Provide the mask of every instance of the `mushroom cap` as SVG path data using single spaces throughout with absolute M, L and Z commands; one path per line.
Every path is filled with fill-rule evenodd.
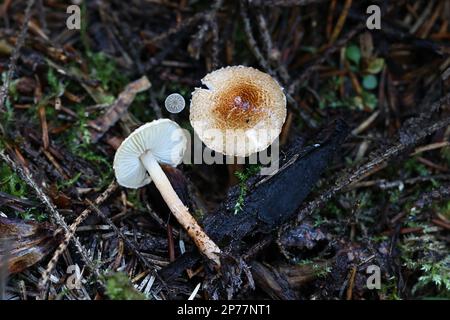
M 139 188 L 151 182 L 151 178 L 148 174 L 146 169 L 142 163 L 140 157 L 147 152 L 151 152 L 158 162 L 176 167 L 182 160 L 185 151 L 187 146 L 187 139 L 182 130 L 178 124 L 168 119 L 159 119 L 145 124 L 138 128 L 127 137 L 118 148 L 115 155 L 113 166 L 117 182 L 121 185 L 128 188 Z
M 203 78 L 202 82 L 208 89 L 196 88 L 192 95 L 190 110 L 190 121 L 199 138 L 210 148 L 218 152 L 228 155 L 245 157 L 265 149 L 278 137 L 286 118 L 286 98 L 280 85 L 269 75 L 251 67 L 239 66 L 230 66 L 211 72 Z

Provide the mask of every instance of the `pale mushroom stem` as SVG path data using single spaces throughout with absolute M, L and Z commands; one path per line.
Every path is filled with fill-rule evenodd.
M 187 208 L 182 202 L 174 190 L 167 177 L 157 161 L 151 152 L 147 152 L 140 157 L 141 160 L 146 169 L 169 208 L 179 222 L 187 232 L 201 252 L 207 257 L 215 262 L 219 267 L 220 265 L 219 253 L 221 252 L 219 248 L 208 236 L 198 224 L 196 220 L 192 217 Z

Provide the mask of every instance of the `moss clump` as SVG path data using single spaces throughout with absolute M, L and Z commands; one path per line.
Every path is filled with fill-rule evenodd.
M 135 289 L 126 274 L 122 272 L 118 272 L 106 276 L 106 293 L 110 299 L 115 300 L 146 300 L 146 297 Z
M 234 214 L 236 214 L 241 211 L 242 211 L 244 204 L 246 195 L 248 190 L 247 186 L 246 182 L 247 184 L 248 179 L 260 171 L 260 166 L 258 165 L 252 165 L 242 171 L 238 171 L 234 173 L 237 178 L 239 181 L 239 195 L 234 208 Z

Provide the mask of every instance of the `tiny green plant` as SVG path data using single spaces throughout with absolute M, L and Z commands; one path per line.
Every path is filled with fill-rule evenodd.
M 331 272 L 332 268 L 330 264 L 325 262 L 318 262 L 308 259 L 304 259 L 297 262 L 298 266 L 306 266 L 311 267 L 311 269 L 315 277 L 319 278 L 323 278 L 325 277 Z
M 4 163 L 0 165 L 0 191 L 13 196 L 20 198 L 26 198 L 29 194 L 29 189 L 25 182 L 6 164 Z M 15 210 L 9 213 L 14 214 L 24 220 L 30 220 L 43 221 L 47 219 L 47 215 L 36 208 L 37 207 L 32 206 L 21 211 Z
M 412 289 L 412 294 L 416 295 L 434 289 L 433 294 L 441 297 L 450 298 L 450 256 L 447 251 L 445 243 L 439 240 L 432 234 L 426 232 L 421 236 L 414 235 L 407 237 L 401 247 L 403 263 L 406 268 L 419 274 L 417 280 Z
M 244 203 L 245 201 L 245 197 L 248 191 L 247 184 L 248 179 L 256 174 L 260 171 L 260 166 L 258 165 L 252 165 L 242 171 L 239 171 L 235 172 L 235 175 L 239 181 L 239 195 L 234 208 L 234 213 L 235 215 L 241 211 L 243 210 Z
M 87 55 L 89 63 L 90 71 L 92 77 L 100 81 L 102 88 L 106 91 L 110 92 L 115 93 L 119 92 L 122 88 L 128 81 L 128 80 L 118 69 L 116 64 L 114 60 L 109 57 L 105 54 L 101 52 L 96 53 L 88 52 Z
M 145 296 L 134 288 L 130 280 L 126 274 L 122 272 L 117 272 L 106 276 L 106 293 L 111 300 L 146 300 Z

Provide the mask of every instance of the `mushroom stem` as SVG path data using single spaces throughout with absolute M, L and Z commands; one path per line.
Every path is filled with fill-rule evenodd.
M 187 232 L 201 252 L 210 259 L 220 266 L 220 262 L 219 253 L 221 252 L 219 248 L 208 236 L 198 224 L 196 220 L 192 217 L 187 208 L 182 202 L 174 190 L 167 177 L 157 161 L 150 151 L 148 151 L 140 157 L 142 162 L 157 188 L 171 211 L 179 222 Z

